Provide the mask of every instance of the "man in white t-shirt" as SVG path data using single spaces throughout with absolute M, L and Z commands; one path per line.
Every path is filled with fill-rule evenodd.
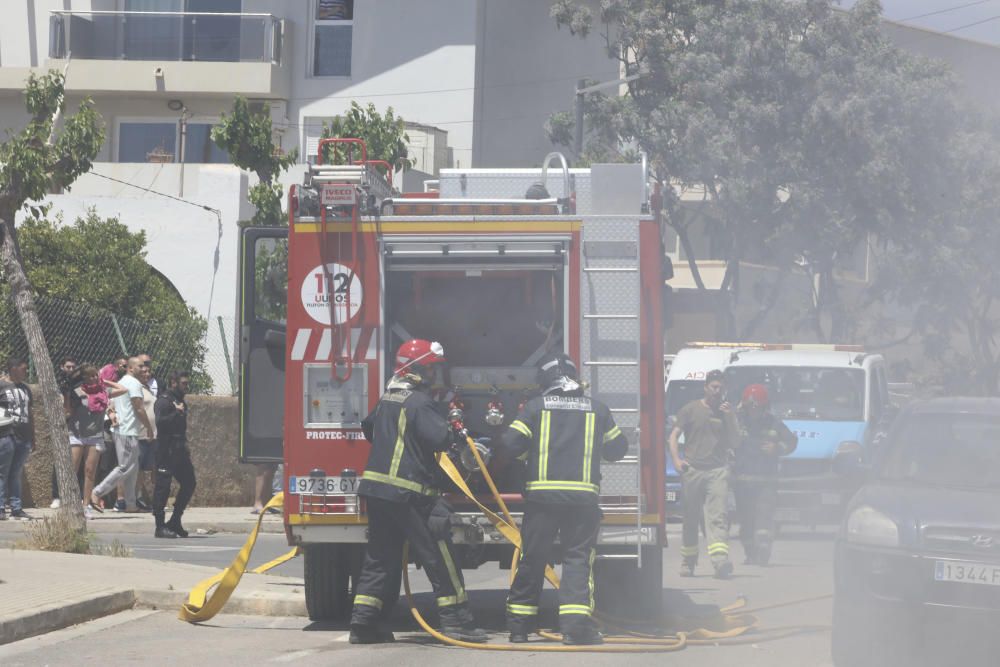
M 109 493 L 119 481 L 124 483 L 126 511 L 133 512 L 138 511 L 136 501 L 136 486 L 139 452 L 139 439 L 153 430 L 144 407 L 142 385 L 139 378 L 142 372 L 141 361 L 136 357 L 128 358 L 126 374 L 119 382 L 128 392 L 113 399 L 111 411 L 115 415 L 112 433 L 118 459 L 118 464 L 93 491 L 91 501 L 94 506 L 99 506 L 100 498 Z

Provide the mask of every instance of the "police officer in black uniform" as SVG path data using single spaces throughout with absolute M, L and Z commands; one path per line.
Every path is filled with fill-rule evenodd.
M 185 396 L 189 388 L 189 377 L 187 373 L 176 372 L 169 375 L 167 390 L 158 397 L 154 405 L 158 439 L 156 449 L 156 474 L 152 510 L 155 522 L 154 536 L 158 538 L 188 537 L 188 531 L 183 528 L 181 518 L 196 488 L 196 476 L 187 442 L 187 416 L 188 412 Z M 165 522 L 165 507 L 170 491 L 172 479 L 177 479 L 179 486 L 170 520 Z
M 395 372 L 378 404 L 362 423 L 365 438 L 373 445 L 357 492 L 366 499 L 369 539 L 361 576 L 356 592 L 351 622 L 350 643 L 365 644 L 393 641 L 393 635 L 384 626 L 399 595 L 403 545 L 408 542 L 410 556 L 422 565 L 432 585 L 443 633 L 462 641 L 485 642 L 488 635 L 476 627 L 468 605 L 463 576 L 453 557 L 451 543 L 450 509 L 438 496 L 435 453 L 448 450 L 456 441 L 456 436 L 446 420 L 436 409 L 428 391 L 433 382 L 434 372 L 445 360 L 442 345 L 424 340 L 410 340 L 398 349 Z
M 507 617 L 511 643 L 526 643 L 528 633 L 536 629 L 538 606 L 546 565 L 554 560 L 553 545 L 557 536 L 563 549 L 559 617 L 565 645 L 590 645 L 604 643 L 591 618 L 594 608 L 592 569 L 601 516 L 599 505 L 600 460 L 617 461 L 627 453 L 628 442 L 616 425 L 607 406 L 584 395 L 575 365 L 568 356 L 558 353 L 547 357 L 540 362 L 538 380 L 543 394 L 529 401 L 504 435 L 503 446 L 507 455 L 527 458 L 527 480 L 524 495 L 526 502 L 522 526 L 523 550 L 507 602 Z

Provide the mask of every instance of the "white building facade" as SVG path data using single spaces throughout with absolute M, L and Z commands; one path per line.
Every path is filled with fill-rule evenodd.
M 68 193 L 50 195 L 49 203 L 69 221 L 91 209 L 147 233 L 149 262 L 173 283 L 188 304 L 210 319 L 210 354 L 223 347 L 215 320 L 221 316 L 228 329 L 236 327 L 238 222 L 253 216 L 245 195 L 255 178 L 235 168 L 209 138 L 211 129 L 239 94 L 271 115 L 276 141 L 284 152 L 298 150 L 301 162 L 314 153 L 324 123 L 348 109 L 352 100 L 384 111 L 389 106 L 406 121 L 415 168 L 403 181 L 405 189 L 420 189 L 444 167 L 538 165 L 551 147 L 544 134 L 544 122 L 552 112 L 572 109 L 577 79 L 616 80 L 619 65 L 608 58 L 598 35 L 584 40 L 557 29 L 547 0 L 100 0 L 8 0 L 0 30 L 0 129 L 17 129 L 27 120 L 21 93 L 28 75 L 53 69 L 65 71 L 68 113 L 87 97 L 93 99 L 106 124 L 106 140 L 90 173 L 79 180 Z M 285 183 L 300 180 L 301 167 L 283 176 Z M 217 379 L 217 392 L 232 389 Z

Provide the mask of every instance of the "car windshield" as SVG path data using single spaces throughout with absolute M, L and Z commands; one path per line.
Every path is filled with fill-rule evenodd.
M 703 398 L 705 394 L 704 389 L 705 384 L 703 380 L 675 380 L 668 383 L 666 391 L 666 414 L 668 417 L 675 416 L 681 408 L 690 402 L 696 400 Z
M 726 369 L 727 400 L 735 404 L 749 384 L 761 384 L 768 388 L 773 413 L 783 419 L 827 421 L 864 421 L 864 395 L 865 377 L 863 369 L 804 367 L 739 366 Z
M 954 413 L 915 414 L 900 422 L 891 434 L 886 455 L 879 469 L 881 478 L 897 481 L 910 481 L 929 484 L 970 488 L 997 488 L 1000 484 L 1000 415 L 982 415 Z

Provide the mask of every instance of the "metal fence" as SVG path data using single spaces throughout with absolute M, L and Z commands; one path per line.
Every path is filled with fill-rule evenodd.
M 80 362 L 102 366 L 119 357 L 147 353 L 153 358 L 154 373 L 161 378 L 173 371 L 186 371 L 192 374 L 192 390 L 198 393 L 221 395 L 235 394 L 233 344 L 235 323 L 233 318 L 215 318 L 211 321 L 153 322 L 124 317 L 82 304 L 53 298 L 36 296 L 35 302 L 48 349 L 54 364 L 58 364 L 63 357 L 70 356 Z M 29 358 L 27 344 L 16 312 L 8 300 L 4 299 L 0 305 L 0 358 L 15 356 Z

